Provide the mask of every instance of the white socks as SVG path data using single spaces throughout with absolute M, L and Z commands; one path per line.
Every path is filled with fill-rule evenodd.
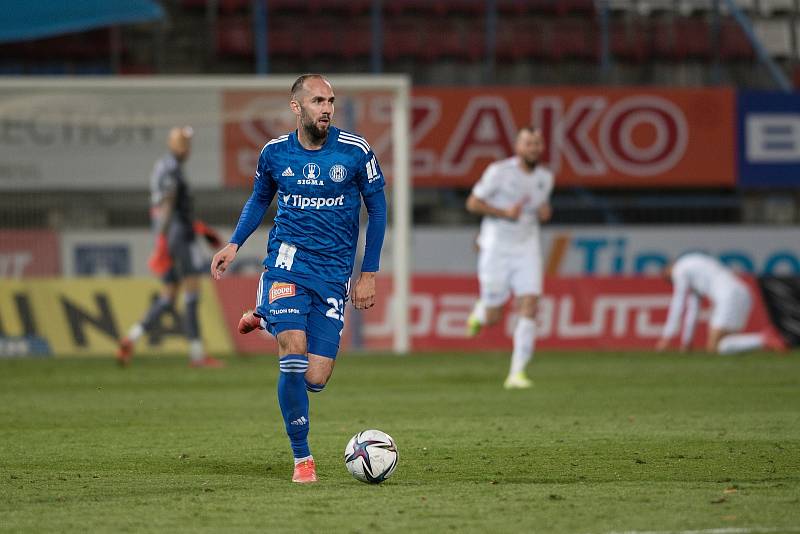
M 518 317 L 513 336 L 513 348 L 510 372 L 511 375 L 524 371 L 527 364 L 532 359 L 535 342 L 536 325 L 535 320 L 527 317 Z
M 479 298 L 475 303 L 470 317 L 478 321 L 482 325 L 486 325 L 486 308 L 483 302 Z
M 140 338 L 144 332 L 144 329 L 140 323 L 135 323 L 130 329 L 127 335 L 128 339 L 132 342 L 136 342 Z
M 311 455 L 301 458 L 294 458 L 294 465 L 297 465 L 302 462 L 308 460 L 313 460 L 313 456 Z
M 725 355 L 759 349 L 765 346 L 764 336 L 762 334 L 753 333 L 749 334 L 734 334 L 723 337 L 718 346 L 718 352 Z
M 199 361 L 203 360 L 205 356 L 205 352 L 203 344 L 200 339 L 194 339 L 189 341 L 189 354 L 192 361 Z

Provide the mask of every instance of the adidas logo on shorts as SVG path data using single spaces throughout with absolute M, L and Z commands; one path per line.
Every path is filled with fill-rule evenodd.
M 292 167 L 288 167 L 283 171 L 282 176 L 287 177 L 291 177 L 295 176 L 291 168 Z

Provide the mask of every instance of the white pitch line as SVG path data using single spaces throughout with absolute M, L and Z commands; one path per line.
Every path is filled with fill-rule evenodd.
M 782 533 L 791 533 L 800 532 L 800 528 L 793 527 L 785 528 L 757 527 L 728 527 L 724 528 L 718 528 L 695 530 L 689 530 L 653 531 L 615 531 L 604 533 L 607 534 L 759 534 Z

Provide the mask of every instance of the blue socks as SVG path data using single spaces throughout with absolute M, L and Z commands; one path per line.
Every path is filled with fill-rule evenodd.
M 290 354 L 279 359 L 280 371 L 277 390 L 279 403 L 295 459 L 311 456 L 307 440 L 309 429 L 309 403 L 306 388 L 305 373 L 308 367 L 308 360 L 306 355 Z
M 317 393 L 321 392 L 325 387 L 325 384 L 316 384 L 309 382 L 306 378 L 305 383 L 305 385 L 308 392 Z

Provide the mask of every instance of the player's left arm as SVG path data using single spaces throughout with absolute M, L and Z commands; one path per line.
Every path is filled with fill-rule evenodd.
M 554 179 L 552 174 L 547 170 L 548 174 L 548 180 L 546 184 L 545 200 L 542 203 L 537 209 L 537 216 L 540 222 L 546 222 L 550 220 L 552 216 L 552 207 L 550 203 L 550 199 L 554 183 Z
M 365 157 L 364 172 L 357 177 L 359 188 L 368 213 L 368 223 L 364 256 L 362 261 L 361 272 L 355 284 L 353 291 L 353 304 L 356 309 L 368 309 L 375 305 L 376 291 L 375 276 L 379 269 L 381 251 L 386 230 L 387 208 L 384 190 L 385 181 L 374 154 L 371 150 Z
M 673 337 L 677 334 L 680 327 L 680 320 L 690 288 L 688 281 L 684 276 L 673 276 L 673 293 L 666 321 L 664 325 L 661 337 L 656 346 L 657 350 L 662 351 L 668 347 Z
M 686 308 L 681 338 L 681 343 L 680 347 L 683 352 L 688 351 L 694 338 L 697 320 L 699 315 L 699 304 L 700 300 L 697 294 L 692 291 L 687 297 L 686 304 Z

